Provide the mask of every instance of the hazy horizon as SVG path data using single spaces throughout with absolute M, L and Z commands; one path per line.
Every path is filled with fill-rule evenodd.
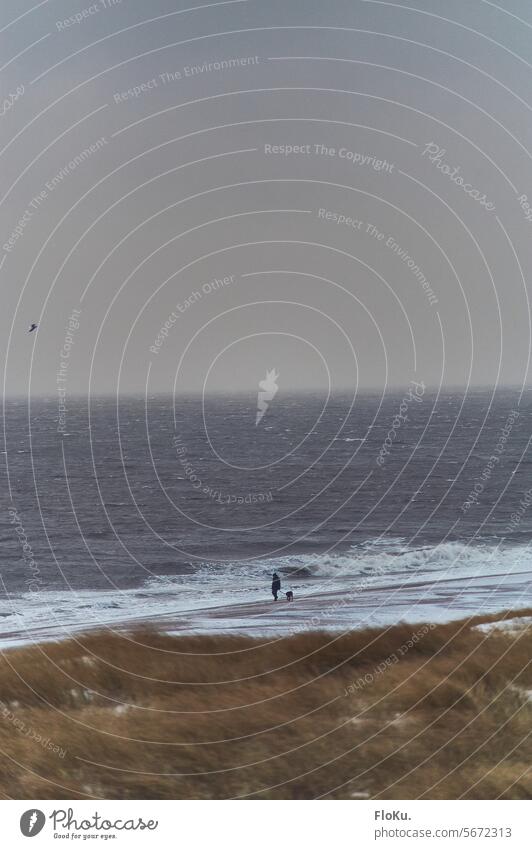
M 156 398 L 190 398 L 194 399 L 209 398 L 227 398 L 249 396 L 257 393 L 257 386 L 251 386 L 241 390 L 231 392 L 220 389 L 207 393 L 184 391 L 173 393 L 169 391 L 163 391 L 151 392 L 147 395 L 132 391 L 127 391 L 114 394 L 110 392 L 73 393 L 69 393 L 69 400 L 77 402 L 92 399 L 107 399 L 111 400 L 119 398 L 141 400 L 148 400 Z M 527 392 L 532 390 L 532 385 L 524 387 L 514 384 L 499 384 L 495 386 L 484 384 L 457 385 L 443 384 L 441 386 L 425 384 L 425 393 L 430 394 L 438 393 L 443 395 L 460 392 L 481 392 L 485 393 L 514 392 L 523 395 Z M 335 391 L 330 393 L 330 397 L 342 397 L 393 394 L 399 396 L 408 389 L 408 382 L 404 384 L 390 385 L 386 387 L 369 386 L 359 387 L 355 392 L 348 387 L 338 387 Z M 306 396 L 320 397 L 319 388 L 298 389 L 297 387 L 287 386 L 280 389 L 276 399 L 281 399 L 285 394 L 291 397 Z M 4 395 L 4 401 L 39 400 L 55 401 L 57 395 L 33 392 L 31 395 L 19 394 Z

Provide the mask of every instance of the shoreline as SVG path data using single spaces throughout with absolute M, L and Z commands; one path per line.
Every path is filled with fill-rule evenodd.
M 518 611 L 532 604 L 530 589 L 532 572 L 524 571 L 510 574 L 501 573 L 479 576 L 467 579 L 462 576 L 431 580 L 428 573 L 400 581 L 393 575 L 383 584 L 349 587 L 344 578 L 329 582 L 329 587 L 318 591 L 315 581 L 306 582 L 297 588 L 293 602 L 286 601 L 283 595 L 276 603 L 271 599 L 243 601 L 234 599 L 222 604 L 171 610 L 171 606 L 157 613 L 157 605 L 145 614 L 140 603 L 136 612 L 132 601 L 125 616 L 123 610 L 114 610 L 110 616 L 95 609 L 82 624 L 77 616 L 53 622 L 53 611 L 42 626 L 2 631 L 0 625 L 0 650 L 71 639 L 78 635 L 98 632 L 121 633 L 139 628 L 147 628 L 168 635 L 238 635 L 244 637 L 284 637 L 327 630 L 345 634 L 370 628 L 391 628 L 397 625 L 425 622 L 442 625 L 473 617 L 487 617 L 512 611 L 518 616 Z

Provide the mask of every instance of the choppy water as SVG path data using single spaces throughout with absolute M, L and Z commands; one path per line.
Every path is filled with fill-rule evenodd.
M 527 494 L 532 485 L 529 443 L 532 427 L 529 398 L 512 392 L 424 394 L 416 401 L 401 394 L 333 398 L 278 395 L 256 427 L 256 395 L 207 399 L 156 397 L 145 401 L 128 398 L 69 402 L 65 437 L 57 433 L 57 400 L 6 401 L 4 423 L 4 507 L 0 519 L 2 596 L 0 630 L 7 633 L 44 626 L 52 619 L 69 627 L 196 610 L 208 606 L 269 598 L 270 574 L 275 567 L 302 595 L 339 587 L 349 590 L 362 577 L 378 586 L 391 579 L 403 584 L 413 577 L 439 581 L 442 576 L 470 581 L 496 575 L 500 591 L 493 608 L 530 604 L 532 511 Z M 519 591 L 505 596 L 504 589 L 519 574 Z M 408 421 L 395 419 L 401 408 Z

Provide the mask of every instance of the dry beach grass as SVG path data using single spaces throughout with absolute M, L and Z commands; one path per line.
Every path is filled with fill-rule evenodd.
M 169 636 L 145 629 L 123 634 L 94 633 L 63 642 L 6 651 L 0 661 L 0 745 L 3 763 L 0 790 L 4 798 L 317 798 L 414 798 L 519 799 L 532 797 L 530 728 L 532 721 L 532 626 L 482 631 L 473 626 L 503 617 L 488 616 L 433 627 L 403 624 L 384 629 L 354 631 L 343 636 L 323 632 L 305 633 L 268 642 L 241 636 Z

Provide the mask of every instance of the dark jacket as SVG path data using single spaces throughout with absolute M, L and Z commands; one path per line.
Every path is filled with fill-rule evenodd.
M 274 572 L 272 583 L 272 593 L 278 592 L 280 590 L 281 586 L 281 582 L 279 577 L 276 572 L 275 574 Z

